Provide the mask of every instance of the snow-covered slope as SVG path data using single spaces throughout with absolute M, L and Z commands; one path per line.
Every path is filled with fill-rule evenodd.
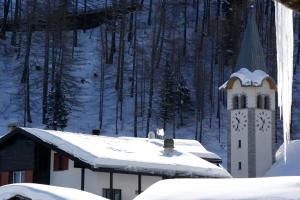
M 282 145 L 279 149 L 276 154 L 276 161 L 271 168 L 267 171 L 265 175 L 266 177 L 281 176 L 300 176 L 300 153 L 299 155 L 300 149 L 300 140 L 293 140 L 287 144 L 287 158 L 285 162 L 284 155 L 284 146 Z
M 151 186 L 134 200 L 165 200 L 169 199 L 176 200 L 197 200 L 201 199 L 212 200 L 218 199 L 219 200 L 247 200 L 251 199 L 260 200 L 298 200 L 300 197 L 300 176 L 296 177 L 287 177 L 265 178 L 237 179 L 172 179 L 160 181 Z

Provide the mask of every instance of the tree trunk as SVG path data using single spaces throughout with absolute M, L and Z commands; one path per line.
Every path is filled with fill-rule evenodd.
M 47 123 L 47 119 L 48 101 L 48 78 L 49 64 L 49 60 L 50 42 L 50 30 L 49 32 L 50 24 L 50 11 L 51 9 L 50 0 L 47 0 L 47 22 L 45 36 L 45 46 L 44 65 L 44 69 L 43 88 L 43 96 L 42 111 L 43 109 L 42 116 L 42 120 L 43 124 L 45 124 Z
M 188 4 L 187 0 L 185 0 L 184 5 L 185 3 L 184 8 L 184 36 L 183 51 L 183 56 L 187 55 L 186 54 L 187 42 L 187 22 L 188 24 L 187 19 L 187 5 L 188 7 L 187 3 Z
M 153 0 L 150 0 L 149 7 L 148 18 L 147 22 L 148 20 L 148 25 L 151 25 L 152 12 L 152 8 Z
M 15 4 L 14 19 L 14 28 L 16 28 L 19 23 L 19 16 L 20 8 L 19 10 L 20 0 L 16 0 Z M 15 29 L 12 33 L 11 40 L 11 45 L 16 46 L 16 39 L 17 33 Z
M 9 9 L 11 2 L 11 0 L 4 0 L 4 6 L 3 10 L 4 8 L 3 12 L 4 16 L 3 19 L 3 23 L 0 33 L 0 39 L 1 39 L 5 40 L 6 38 L 6 32 L 8 20 Z
M 30 70 L 29 63 L 30 55 L 32 40 L 32 30 L 31 25 L 35 20 L 35 16 L 36 6 L 37 0 L 33 0 L 32 9 L 30 14 L 28 14 L 28 18 L 27 21 L 28 25 L 27 30 L 27 37 L 25 54 L 24 63 L 24 68 L 22 78 L 22 84 L 23 82 L 26 86 L 25 94 L 26 98 L 26 112 L 27 122 L 32 123 L 31 113 L 30 102 L 30 81 L 29 83 L 30 77 Z
M 138 106 L 138 77 L 136 61 L 137 47 L 137 15 L 135 12 L 134 17 L 134 41 L 133 48 L 134 52 L 133 59 L 133 71 L 132 75 L 133 79 L 132 82 L 134 86 L 134 137 L 136 137 L 138 136 L 137 131 L 137 124 Z M 132 89 L 133 91 L 133 87 L 132 85 Z
M 195 23 L 194 32 L 197 32 L 198 31 L 199 17 L 199 0 L 196 0 L 196 18 Z

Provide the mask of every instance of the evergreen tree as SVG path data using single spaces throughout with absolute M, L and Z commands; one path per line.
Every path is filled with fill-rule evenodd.
M 177 94 L 176 89 L 176 80 L 174 76 L 174 73 L 171 66 L 167 63 L 165 64 L 163 78 L 162 80 L 160 92 L 160 111 L 159 116 L 161 120 L 163 123 L 163 128 L 166 129 L 166 124 L 171 121 L 172 121 L 175 116 L 176 104 L 176 98 Z
M 177 86 L 176 93 L 177 91 L 176 97 L 177 95 L 177 106 L 178 112 L 180 119 L 180 124 L 178 125 L 182 126 L 184 124 L 183 119 L 183 113 L 188 110 L 190 103 L 190 91 L 189 89 L 186 81 L 182 74 L 181 74 L 177 82 Z
M 48 103 L 49 103 L 48 111 L 47 116 L 48 114 L 47 121 L 47 127 L 51 129 L 57 130 L 58 129 L 63 130 L 66 126 L 67 128 L 68 116 L 70 112 L 70 109 L 66 103 L 66 99 L 64 94 L 63 93 L 60 88 L 56 88 L 58 89 L 55 91 L 51 91 L 49 95 L 49 99 Z

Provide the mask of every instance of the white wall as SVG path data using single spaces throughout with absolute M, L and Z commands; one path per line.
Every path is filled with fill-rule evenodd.
M 272 165 L 272 153 L 273 155 L 272 148 L 272 128 L 271 128 L 266 132 L 265 130 L 264 132 L 260 131 L 258 127 L 255 124 L 256 134 L 256 176 L 261 178 Z M 271 118 L 272 120 L 272 115 L 271 111 L 268 111 L 264 110 L 267 116 Z M 256 109 L 256 113 L 255 116 L 260 111 Z
M 62 171 L 53 171 L 54 151 L 51 151 L 51 155 L 50 178 L 50 184 L 56 186 L 69 187 L 77 189 L 80 189 L 81 187 L 81 169 L 77 168 L 74 168 L 74 162 L 71 160 L 69 160 L 69 165 L 68 170 Z
M 102 196 L 103 195 L 102 190 L 103 192 L 103 188 L 110 188 L 110 175 L 109 173 L 101 172 L 94 172 L 88 169 L 85 169 L 85 191 Z
M 241 177 L 248 177 L 248 122 L 245 128 L 244 128 L 242 132 L 236 132 L 235 129 L 230 128 L 232 129 L 231 136 L 231 175 L 238 178 Z M 247 116 L 247 121 L 248 119 L 248 111 L 247 109 L 243 109 L 241 110 L 233 110 L 231 115 L 233 116 L 236 112 L 240 112 L 244 114 L 243 115 Z M 241 162 L 242 164 L 242 168 L 240 171 L 238 168 L 238 163 Z M 238 148 L 238 141 L 241 140 L 241 148 Z
M 74 162 L 69 159 L 69 163 L 68 170 L 62 171 L 53 171 L 53 165 L 54 151 L 51 151 L 51 164 L 50 183 L 51 185 L 81 189 L 81 168 L 74 168 Z M 122 200 L 131 200 L 138 195 L 135 193 L 138 189 L 138 175 L 113 173 L 113 189 L 122 189 Z M 85 191 L 93 193 L 102 196 L 103 188 L 110 188 L 110 173 L 102 172 L 95 172 L 85 168 Z M 141 176 L 141 187 L 142 191 L 146 190 L 150 186 L 156 182 L 163 179 L 161 177 L 155 176 Z
M 275 95 L 275 90 L 270 88 L 268 81 L 264 80 L 261 87 L 242 87 L 241 82 L 237 79 L 234 83 L 232 89 L 227 90 L 227 109 L 232 110 L 231 113 L 234 113 L 232 100 L 234 96 L 246 95 L 247 99 L 247 108 L 255 108 L 257 113 L 257 96 L 260 95 L 267 95 L 270 99 L 270 108 L 273 112 L 276 106 Z M 236 134 L 232 129 L 231 136 L 231 172 L 233 177 L 248 177 L 248 137 L 245 130 L 242 135 Z M 271 130 L 267 133 L 261 134 L 255 124 L 255 128 L 256 160 L 256 176 L 262 176 L 265 172 L 272 164 L 272 134 Z M 238 149 L 238 141 L 240 138 L 242 141 L 242 149 Z M 238 162 L 242 161 L 242 171 L 237 170 L 238 168 Z M 270 113 L 271 117 L 271 111 L 267 111 Z M 228 126 L 232 126 L 229 123 Z
M 153 184 L 163 179 L 161 178 L 163 177 L 153 176 L 143 176 L 141 177 L 142 179 L 141 190 L 144 191 Z
M 136 195 L 136 193 L 135 193 L 138 189 L 138 175 L 122 174 L 113 173 L 113 188 L 116 189 L 122 189 L 122 199 L 126 199 L 128 200 L 133 199 Z

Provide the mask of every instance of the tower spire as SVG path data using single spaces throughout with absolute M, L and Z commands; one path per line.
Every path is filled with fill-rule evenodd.
M 250 71 L 259 70 L 257 69 L 262 70 L 266 72 L 266 65 L 264 52 L 261 43 L 257 26 L 255 16 L 255 7 L 253 1 L 250 1 L 250 5 L 247 22 L 246 30 L 245 30 L 239 54 L 236 65 L 236 69 L 245 68 L 249 69 Z

